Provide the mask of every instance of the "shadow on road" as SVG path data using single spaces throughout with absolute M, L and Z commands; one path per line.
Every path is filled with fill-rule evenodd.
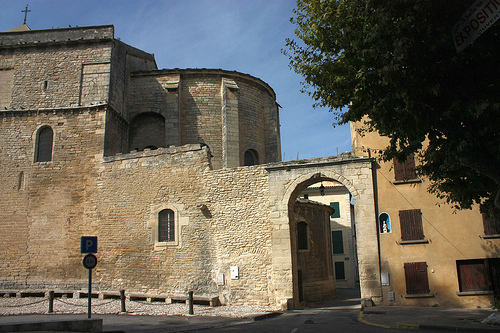
M 357 288 L 351 289 L 341 288 L 337 288 L 337 297 L 333 299 L 319 302 L 308 302 L 305 306 L 305 308 L 344 308 L 357 309 L 361 308 L 361 299 L 359 286 L 358 284 Z

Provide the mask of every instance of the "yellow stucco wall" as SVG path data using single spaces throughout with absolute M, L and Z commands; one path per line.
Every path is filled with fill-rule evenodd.
M 393 163 L 380 161 L 380 150 L 388 145 L 388 139 L 375 133 L 366 133 L 362 136 L 356 131 L 362 123 L 351 124 L 351 132 L 353 140 L 353 149 L 356 156 L 369 156 L 379 159 L 375 174 L 377 214 L 388 213 L 391 221 L 391 233 L 379 233 L 381 274 L 389 273 L 389 285 L 383 286 L 383 299 L 386 304 L 429 306 L 445 306 L 486 307 L 491 305 L 493 295 L 458 296 L 459 286 L 456 261 L 467 259 L 500 258 L 500 239 L 483 239 L 484 231 L 482 219 L 477 206 L 470 210 L 458 211 L 427 191 L 430 183 L 427 179 L 421 177 L 418 181 L 405 183 L 395 182 Z M 404 263 L 426 262 L 430 292 L 432 296 L 411 298 L 406 294 Z M 423 230 L 427 243 L 401 245 L 401 230 L 399 216 L 399 210 L 420 209 L 422 213 Z M 394 292 L 394 300 L 390 300 L 389 292 Z

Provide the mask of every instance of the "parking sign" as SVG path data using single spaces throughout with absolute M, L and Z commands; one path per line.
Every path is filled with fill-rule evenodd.
M 81 239 L 81 253 L 97 253 L 97 236 L 82 236 Z

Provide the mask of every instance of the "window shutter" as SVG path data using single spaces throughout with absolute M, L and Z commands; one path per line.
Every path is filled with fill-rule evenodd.
M 488 217 L 488 218 L 483 214 L 482 214 L 484 230 L 484 234 L 487 235 L 495 235 L 500 234 L 500 221 L 496 220 L 495 217 Z
M 343 234 L 341 230 L 337 230 L 339 231 L 332 231 L 333 251 L 334 254 L 342 254 L 344 253 L 343 240 Z
M 393 164 L 394 163 L 395 180 L 398 181 L 404 180 L 404 164 L 400 162 L 396 159 L 398 158 L 394 158 Z
M 401 237 L 402 241 L 417 240 L 423 240 L 424 238 L 421 209 L 415 209 L 413 210 L 405 210 L 399 211 L 400 222 L 401 228 Z
M 335 279 L 338 280 L 345 280 L 345 269 L 344 262 L 335 262 Z
M 330 205 L 333 209 L 334 207 L 335 212 L 331 215 L 331 218 L 340 218 L 340 206 L 339 202 L 330 202 Z
M 426 262 L 415 262 L 411 263 L 405 263 L 404 265 L 407 294 L 426 294 L 430 292 L 429 288 L 427 272 L 427 266 Z
M 484 259 L 480 259 L 478 260 L 469 260 L 457 261 L 457 266 L 459 282 L 460 292 L 468 291 L 485 291 L 489 290 L 489 283 L 487 266 Z
M 406 180 L 417 179 L 415 168 L 415 161 L 414 154 L 410 154 L 404 162 L 399 162 L 396 157 L 393 160 L 395 176 L 395 180 L 398 181 L 402 181 Z

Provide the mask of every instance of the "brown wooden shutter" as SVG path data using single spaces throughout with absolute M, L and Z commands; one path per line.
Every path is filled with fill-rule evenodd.
M 397 158 L 394 158 L 393 161 L 394 164 L 395 180 L 398 181 L 404 180 L 404 164 L 398 161 Z
M 427 294 L 430 292 L 429 288 L 427 272 L 427 266 L 426 262 L 415 262 L 411 263 L 404 263 L 406 286 L 407 294 Z
M 500 222 L 493 217 L 490 217 L 486 218 L 484 214 L 482 214 L 484 230 L 484 234 L 487 235 L 493 235 L 500 234 Z
M 460 291 L 485 291 L 489 290 L 489 279 L 487 267 L 484 259 L 480 259 L 478 260 L 467 260 L 457 261 L 457 266 L 459 282 Z
M 407 157 L 406 161 L 403 162 L 399 162 L 395 157 L 393 161 L 394 165 L 395 179 L 397 181 L 401 181 L 415 179 L 417 178 L 415 168 L 415 161 L 414 154 L 412 154 Z
M 415 209 L 413 210 L 405 210 L 399 211 L 400 222 L 401 228 L 401 237 L 402 241 L 417 240 L 423 240 L 424 238 L 421 209 Z

